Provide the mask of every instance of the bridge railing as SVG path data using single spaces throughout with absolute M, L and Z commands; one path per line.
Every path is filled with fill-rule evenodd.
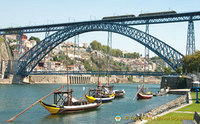
M 98 72 L 100 71 L 69 71 L 69 73 L 68 71 L 69 75 L 96 75 L 100 74 L 101 75 L 106 75 L 104 76 L 109 75 L 136 75 L 140 76 L 144 75 L 149 76 L 158 76 L 167 75 L 163 72 L 143 72 L 127 71 L 102 71 Z M 27 75 L 65 75 L 68 73 L 65 71 L 33 71 L 30 73 L 24 73 L 25 77 Z M 177 73 L 175 72 L 171 72 L 170 76 L 171 75 L 177 75 Z

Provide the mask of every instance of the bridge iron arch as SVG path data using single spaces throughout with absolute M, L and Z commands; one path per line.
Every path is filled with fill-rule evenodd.
M 23 75 L 24 73 L 29 74 L 42 59 L 53 49 L 58 45 L 68 39 L 76 35 L 88 32 L 95 31 L 107 31 L 117 33 L 128 37 L 138 42 L 146 47 L 152 51 L 156 54 L 172 67 L 176 72 L 177 68 L 177 67 L 181 66 L 181 60 L 184 56 L 179 52 L 165 43 L 158 39 L 144 32 L 134 28 L 124 25 L 113 23 L 88 23 L 86 24 L 80 24 L 69 26 L 68 26 L 64 29 L 53 34 L 47 37 L 32 48 L 21 57 L 19 58 L 18 63 L 18 69 L 17 74 L 19 74 Z

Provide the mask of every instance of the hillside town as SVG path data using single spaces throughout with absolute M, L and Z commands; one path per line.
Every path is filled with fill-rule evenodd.
M 84 42 L 80 44 L 76 44 L 75 45 L 73 41 L 69 42 L 64 42 L 60 44 L 56 47 L 49 53 L 45 57 L 35 68 L 33 71 L 65 71 L 66 67 L 63 61 L 65 61 L 65 57 L 60 55 L 66 55 L 66 44 L 68 47 L 69 52 L 68 56 L 72 61 L 68 68 L 70 69 L 68 70 L 81 71 L 87 71 L 88 69 L 86 66 L 84 61 L 89 61 L 90 65 L 96 67 L 91 70 L 98 70 L 98 64 L 94 65 L 94 61 L 90 60 L 98 56 L 102 59 L 106 59 L 107 55 L 107 54 L 97 50 L 93 50 L 90 45 Z M 158 58 L 159 57 L 155 57 L 148 59 L 146 59 L 140 55 L 139 58 L 130 58 L 126 57 L 127 51 L 122 51 L 123 56 L 117 57 L 110 55 L 109 56 L 112 61 L 111 63 L 113 67 L 113 70 L 116 70 L 117 68 L 118 67 L 114 68 L 115 65 L 119 65 L 123 68 L 120 70 L 127 71 L 150 71 L 152 72 L 157 71 L 164 72 L 164 69 L 169 67 L 168 66 L 163 60 Z M 17 35 L 12 34 L 14 35 L 6 35 L 5 37 L 8 42 L 14 57 L 14 60 L 18 58 L 19 52 L 22 55 L 36 45 L 40 40 L 37 40 L 40 38 L 32 37 L 28 38 L 26 35 L 22 35 L 21 42 L 22 46 L 20 49 L 19 47 L 17 39 Z M 102 69 L 106 69 L 106 63 Z M 98 59 L 97 57 L 96 60 Z

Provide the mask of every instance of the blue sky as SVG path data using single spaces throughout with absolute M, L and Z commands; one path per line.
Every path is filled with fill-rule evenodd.
M 119 15 L 130 14 L 138 15 L 142 13 L 166 11 L 174 10 L 179 13 L 187 12 L 200 11 L 199 4 L 200 6 L 200 0 L 97 0 L 46 0 L 0 0 L 1 5 L 0 10 L 0 28 L 23 26 L 32 25 L 39 25 L 55 23 L 62 23 L 78 21 L 97 20 L 101 19 L 105 16 Z M 186 46 L 187 32 L 187 22 L 183 22 L 184 23 L 162 24 L 150 25 L 150 34 L 171 45 L 176 49 L 185 55 Z M 144 47 L 137 42 L 123 36 L 117 34 L 113 34 L 113 48 L 118 48 L 122 50 L 126 50 L 130 52 L 140 52 L 142 55 L 144 52 Z M 94 40 L 100 41 L 103 45 L 107 43 L 107 32 L 90 32 L 92 33 L 80 34 L 80 43 L 85 42 L 89 43 Z M 196 49 L 200 50 L 200 22 L 195 22 L 195 31 Z M 39 37 L 42 39 L 46 35 L 42 34 L 30 34 L 27 36 L 34 35 Z M 144 31 L 145 31 L 145 25 L 140 26 L 133 26 Z M 72 38 L 67 41 L 73 41 L 73 38 Z M 155 55 L 151 53 L 151 57 Z

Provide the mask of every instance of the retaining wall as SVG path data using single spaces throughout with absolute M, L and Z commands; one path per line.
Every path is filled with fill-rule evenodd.
M 187 98 L 188 99 L 187 95 L 182 95 L 184 96 L 179 97 L 176 99 L 163 105 L 152 110 L 145 114 L 144 113 L 144 117 L 153 117 L 157 115 L 167 111 L 171 109 L 175 108 L 187 103 L 188 102 Z

